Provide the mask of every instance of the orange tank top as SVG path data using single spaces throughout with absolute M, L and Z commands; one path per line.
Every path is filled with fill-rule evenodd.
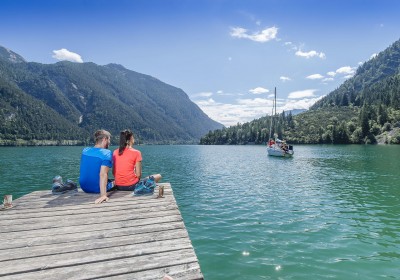
M 135 173 L 135 169 L 136 163 L 142 161 L 141 151 L 128 147 L 124 151 L 122 155 L 119 155 L 119 149 L 116 149 L 113 153 L 113 173 L 115 180 L 115 185 L 122 186 L 130 186 L 137 183 L 139 180 Z

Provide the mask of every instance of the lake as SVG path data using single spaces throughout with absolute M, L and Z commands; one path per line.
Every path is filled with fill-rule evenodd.
M 296 145 L 294 158 L 280 158 L 268 157 L 264 146 L 194 146 L 139 146 L 143 156 L 143 175 L 162 173 L 164 182 L 170 182 L 200 263 L 205 279 L 364 279 L 399 278 L 400 271 L 400 146 L 328 145 Z M 51 189 L 52 178 L 56 175 L 78 181 L 81 147 L 2 147 L 0 155 L 0 195 L 13 194 L 14 199 L 35 190 Z

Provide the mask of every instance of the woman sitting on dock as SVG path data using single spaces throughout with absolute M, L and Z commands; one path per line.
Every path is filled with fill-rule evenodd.
M 132 131 L 127 129 L 120 132 L 119 148 L 114 151 L 112 156 L 113 162 L 113 173 L 115 180 L 115 189 L 125 191 L 133 191 L 138 184 L 141 178 L 142 174 L 142 167 L 141 163 L 142 159 L 141 152 L 137 150 L 132 147 L 134 143 L 134 137 Z M 151 179 L 158 183 L 161 179 L 161 174 L 154 174 L 142 179 L 144 181 Z

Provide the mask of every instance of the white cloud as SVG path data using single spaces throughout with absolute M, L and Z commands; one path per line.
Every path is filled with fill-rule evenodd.
M 315 93 L 316 89 L 306 89 L 308 90 L 297 91 L 291 92 L 288 96 L 289 99 L 296 99 L 310 97 L 314 97 L 314 91 Z
M 267 28 L 263 30 L 255 32 L 252 34 L 248 33 L 248 30 L 240 27 L 237 27 L 231 28 L 231 32 L 230 34 L 232 37 L 248 39 L 254 41 L 263 43 L 271 40 L 276 38 L 276 36 L 278 32 L 278 28 L 274 26 L 274 27 Z
M 254 99 L 237 99 L 238 104 L 243 105 L 245 105 L 251 107 L 258 107 L 262 106 L 264 109 L 262 110 L 264 110 L 266 105 L 272 105 L 272 100 L 264 98 L 256 98 Z
M 313 57 L 318 57 L 322 59 L 325 59 L 326 57 L 324 53 L 322 52 L 318 52 L 314 50 L 308 52 L 304 52 L 300 50 L 299 50 L 294 53 L 298 56 L 308 58 L 306 59 Z
M 289 40 L 287 43 L 286 41 L 283 45 L 289 48 L 290 51 L 297 51 L 299 48 L 291 42 Z
M 336 73 L 341 74 L 352 74 L 356 71 L 355 70 L 353 67 L 347 66 L 343 66 L 345 67 L 338 68 L 336 71 Z
M 313 74 L 308 76 L 305 78 L 313 80 L 317 79 L 321 79 L 325 77 L 320 74 Z
M 355 70 L 353 69 L 355 68 L 348 66 L 344 66 L 346 67 L 342 67 L 336 70 L 336 73 L 341 74 L 353 74 Z
M 261 87 L 257 87 L 253 89 L 250 89 L 249 91 L 250 93 L 255 94 L 261 94 L 269 92 L 269 90 Z
M 266 115 L 270 115 L 272 110 L 272 98 L 237 99 L 235 104 L 227 103 L 219 103 L 210 98 L 211 99 L 196 102 L 197 105 L 211 118 L 227 126 L 235 125 L 239 122 L 240 123 L 248 122 Z M 284 110 L 285 111 L 296 109 L 308 109 L 317 101 L 323 97 L 313 97 L 313 92 L 317 90 L 308 90 L 308 94 L 303 94 L 304 98 L 297 94 L 302 99 L 296 100 L 292 99 L 280 100 L 277 105 L 277 112 L 280 113 Z
M 372 59 L 376 57 L 377 57 L 377 55 L 379 54 L 375 53 L 371 55 L 370 58 L 371 59 Z
M 228 92 L 224 92 L 221 90 L 217 92 L 219 96 L 232 96 L 245 95 L 242 93 L 236 93 Z
M 206 100 L 202 100 L 195 102 L 200 106 L 211 106 L 217 103 L 211 98 L 210 98 Z
M 286 81 L 290 81 L 291 79 L 290 78 L 285 76 L 281 76 L 280 79 L 281 80 L 284 82 Z
M 335 80 L 332 78 L 338 75 L 341 75 L 341 78 L 347 79 L 353 77 L 356 71 L 356 67 L 346 66 L 338 68 L 336 71 L 331 71 L 327 72 L 327 75 L 331 77 L 328 77 L 321 80 L 324 82 L 331 81 Z
M 76 53 L 72 52 L 71 52 L 68 50 L 63 48 L 59 50 L 53 50 L 53 55 L 52 57 L 58 60 L 67 60 L 67 61 L 83 63 L 83 61 L 80 55 Z
M 243 123 L 256 119 L 271 113 L 272 107 L 272 99 L 254 98 L 256 99 L 237 99 L 236 103 L 232 104 L 228 103 L 218 103 L 211 99 L 197 102 L 196 103 L 209 117 L 227 126 L 236 125 L 238 122 Z
M 192 97 L 210 97 L 214 94 L 211 92 L 201 92 L 199 93 L 197 93 L 190 96 Z
M 284 111 L 282 110 L 287 111 L 297 109 L 305 109 L 307 110 L 314 104 L 319 100 L 323 98 L 325 96 L 320 96 L 322 97 L 306 98 L 298 100 L 287 100 L 285 104 L 279 109 L 282 109 L 278 112 Z
M 266 109 L 264 106 L 260 106 L 257 110 L 254 106 L 252 107 L 242 104 L 217 103 L 213 100 L 209 100 L 207 101 L 200 101 L 196 103 L 209 117 L 227 126 L 235 125 L 239 122 L 244 123 L 252 120 L 261 116 L 266 115 Z

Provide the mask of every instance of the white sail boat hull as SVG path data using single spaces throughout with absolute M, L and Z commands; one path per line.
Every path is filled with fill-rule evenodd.
M 282 157 L 289 157 L 293 156 L 294 153 L 293 150 L 284 151 L 283 149 L 275 145 L 271 146 L 272 147 L 268 146 L 267 148 L 267 151 L 269 156 Z

